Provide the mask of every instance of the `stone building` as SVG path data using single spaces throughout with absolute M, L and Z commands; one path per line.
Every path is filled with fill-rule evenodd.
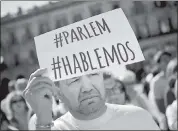
M 35 45 L 34 41 L 34 37 L 44 33 L 61 27 L 90 17 L 105 12 L 118 8 L 122 8 L 128 19 L 139 41 L 140 45 L 144 52 L 145 56 L 151 58 L 154 53 L 159 49 L 161 49 L 166 46 L 173 52 L 176 52 L 177 38 L 177 2 L 155 1 L 146 1 L 142 2 L 138 1 L 126 1 L 122 0 L 123 1 L 77 1 L 62 1 L 53 3 L 51 2 L 48 4 L 41 7 L 35 7 L 25 12 L 24 12 L 19 8 L 18 14 L 8 14 L 1 19 L 1 55 L 4 59 L 0 66 L 1 70 L 1 79 L 5 77 L 12 79 L 16 79 L 20 75 L 28 78 L 30 74 L 39 68 L 36 53 Z

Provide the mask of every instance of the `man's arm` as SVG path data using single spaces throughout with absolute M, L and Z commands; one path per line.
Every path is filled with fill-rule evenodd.
M 37 118 L 35 113 L 30 119 L 28 125 L 28 129 L 31 130 L 60 130 L 58 129 L 54 126 L 53 126 L 50 128 L 36 128 Z
M 30 119 L 28 125 L 28 130 L 62 130 L 60 127 L 63 125 L 57 120 L 54 121 L 54 126 L 53 126 L 50 128 L 36 128 L 37 118 L 35 113 Z

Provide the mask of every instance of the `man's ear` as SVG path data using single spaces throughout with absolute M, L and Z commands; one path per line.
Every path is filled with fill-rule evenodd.
M 60 99 L 64 104 L 65 99 L 64 95 L 62 91 L 62 88 L 64 88 L 68 85 L 66 85 L 66 81 L 64 80 L 62 81 L 58 81 L 54 82 L 57 89 L 58 98 L 56 99 Z

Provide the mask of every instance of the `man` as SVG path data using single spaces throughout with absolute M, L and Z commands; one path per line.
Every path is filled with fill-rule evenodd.
M 50 130 L 48 129 L 57 130 L 88 130 L 92 129 L 101 130 L 132 130 L 139 130 L 143 129 L 150 130 L 159 130 L 159 129 L 148 112 L 138 107 L 109 104 L 105 103 L 105 92 L 103 78 L 103 73 L 96 73 L 64 80 L 59 82 L 59 88 L 55 87 L 54 83 L 48 78 L 43 76 L 46 70 L 44 69 L 40 69 L 33 73 L 30 78 L 27 87 L 24 92 L 24 96 L 27 101 L 31 106 L 35 113 L 37 117 L 36 124 L 36 129 L 43 130 Z M 50 99 L 54 96 L 64 102 L 67 107 L 69 111 L 64 115 L 52 123 L 52 100 Z
M 166 110 L 166 114 L 168 122 L 169 129 L 172 130 L 177 130 L 177 79 L 174 85 L 174 91 L 176 98 L 176 99 L 172 104 L 168 106 Z
M 154 105 L 155 103 L 157 107 L 160 111 L 160 112 L 164 114 L 165 112 L 165 108 L 166 110 L 164 103 L 164 99 L 167 89 L 169 85 L 168 84 L 168 80 L 166 76 L 166 75 L 165 71 L 166 73 L 167 64 L 169 63 L 171 56 L 171 54 L 167 52 L 161 52 L 163 51 L 159 52 L 155 55 L 154 59 L 157 64 L 158 64 L 160 69 L 161 69 L 161 72 L 159 73 L 151 80 L 150 85 L 150 91 L 149 96 L 150 102 L 151 100 Z
M 159 51 L 154 57 L 154 62 L 157 63 L 158 66 L 161 71 L 150 81 L 150 91 L 148 96 L 149 100 L 154 108 L 154 109 L 158 111 L 159 115 L 155 116 L 153 117 L 157 118 L 157 120 L 161 129 L 163 130 L 167 130 L 168 128 L 165 113 L 166 109 L 165 104 L 165 100 L 164 102 L 165 95 L 169 86 L 168 84 L 168 80 L 166 76 L 166 71 L 167 65 L 169 62 L 171 58 L 171 54 L 169 52 L 163 51 Z M 159 116 L 159 119 L 158 117 Z

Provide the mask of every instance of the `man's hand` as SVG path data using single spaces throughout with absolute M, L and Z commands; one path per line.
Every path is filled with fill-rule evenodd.
M 35 113 L 37 117 L 37 123 L 40 124 L 47 124 L 51 122 L 52 120 L 52 96 L 59 98 L 57 92 L 58 89 L 55 86 L 53 82 L 49 78 L 42 76 L 46 71 L 46 69 L 38 69 L 38 70 L 31 74 L 31 75 L 26 88 L 23 93 L 23 95 L 25 99 L 31 107 Z

